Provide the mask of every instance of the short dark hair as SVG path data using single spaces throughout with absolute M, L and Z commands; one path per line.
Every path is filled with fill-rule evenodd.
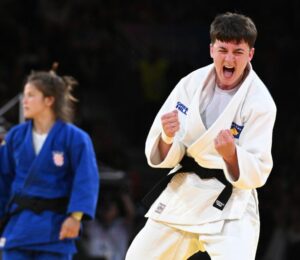
M 213 43 L 217 40 L 224 42 L 229 42 L 234 41 L 238 43 L 244 40 L 248 44 L 250 48 L 254 47 L 255 42 L 257 37 L 257 30 L 255 25 L 252 19 L 242 14 L 227 12 L 226 13 L 217 15 L 211 24 L 210 29 L 210 33 L 211 43 Z

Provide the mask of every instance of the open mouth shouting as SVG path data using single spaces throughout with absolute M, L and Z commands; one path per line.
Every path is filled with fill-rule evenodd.
M 223 74 L 226 79 L 230 79 L 233 75 L 235 70 L 236 69 L 232 66 L 225 65 L 227 66 L 223 66 Z

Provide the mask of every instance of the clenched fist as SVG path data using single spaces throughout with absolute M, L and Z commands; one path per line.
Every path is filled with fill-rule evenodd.
M 225 129 L 227 130 L 221 130 L 217 136 L 214 141 L 215 147 L 217 151 L 223 158 L 226 163 L 230 173 L 234 180 L 237 180 L 239 177 L 239 168 L 236 147 L 233 135 L 229 129 Z
M 230 130 L 226 129 L 228 130 L 221 130 L 217 136 L 214 141 L 215 144 L 215 148 L 218 152 L 224 159 L 233 157 L 235 155 L 236 149 L 234 138 Z
M 164 133 L 166 134 L 166 136 L 171 138 L 175 136 L 175 133 L 179 130 L 180 124 L 178 116 L 178 111 L 176 110 L 172 110 L 174 111 L 165 114 L 161 117 L 161 121 Z

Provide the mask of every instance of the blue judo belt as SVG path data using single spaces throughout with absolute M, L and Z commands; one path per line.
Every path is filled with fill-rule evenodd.
M 177 170 L 171 174 L 165 176 L 157 183 L 155 185 L 145 196 L 142 200 L 143 205 L 147 207 L 151 206 L 155 200 L 167 186 L 171 180 L 177 173 L 181 173 L 185 172 L 197 174 L 200 178 L 204 179 L 208 179 L 215 178 L 225 185 L 224 189 L 221 192 L 213 204 L 214 207 L 220 210 L 223 210 L 230 197 L 232 193 L 232 188 L 233 190 L 232 184 L 228 181 L 224 175 L 223 170 L 217 169 L 210 169 L 202 167 L 192 158 L 187 156 L 184 156 L 180 163 L 182 167 Z

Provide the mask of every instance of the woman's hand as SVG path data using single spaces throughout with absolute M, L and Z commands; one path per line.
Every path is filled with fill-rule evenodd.
M 80 221 L 71 216 L 69 216 L 63 223 L 60 231 L 59 238 L 61 240 L 68 238 L 74 238 L 78 237 L 80 229 L 81 223 Z

